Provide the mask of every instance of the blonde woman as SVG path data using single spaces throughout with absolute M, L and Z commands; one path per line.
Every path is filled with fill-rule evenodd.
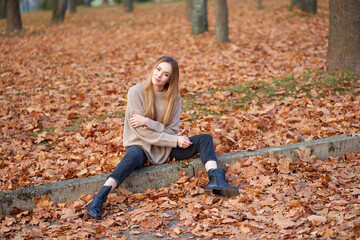
M 102 206 L 111 190 L 116 188 L 129 176 L 132 171 L 143 167 L 147 160 L 154 164 L 163 164 L 169 157 L 178 160 L 185 159 L 199 153 L 202 162 L 207 170 L 209 178 L 209 182 L 205 189 L 205 193 L 212 193 L 224 196 L 234 196 L 238 194 L 238 189 L 228 185 L 225 179 L 225 169 L 217 169 L 217 160 L 214 149 L 212 137 L 208 134 L 201 134 L 189 138 L 185 136 L 177 136 L 180 121 L 181 109 L 181 100 L 179 92 L 179 69 L 177 61 L 171 57 L 167 56 L 159 58 L 146 81 L 142 84 L 138 84 L 130 88 L 128 92 L 128 100 L 126 110 L 123 137 L 124 146 L 128 148 L 124 157 L 111 174 L 100 191 L 93 197 L 93 201 L 87 211 L 87 214 L 101 220 Z

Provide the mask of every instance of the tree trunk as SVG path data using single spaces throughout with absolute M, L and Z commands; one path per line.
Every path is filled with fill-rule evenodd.
M 290 8 L 292 9 L 293 7 L 297 5 L 301 5 L 302 4 L 302 0 L 291 0 L 291 4 Z
M 192 21 L 192 7 L 193 9 L 192 5 L 192 1 L 194 0 L 186 0 L 186 1 L 187 17 L 188 21 Z
M 5 19 L 6 17 L 6 1 L 4 0 L 0 0 L 0 19 Z
M 204 23 L 205 27 L 205 31 L 208 31 L 208 25 L 207 10 L 207 0 L 204 0 L 205 2 L 204 6 L 205 10 L 204 22 L 206 23 Z
M 259 10 L 263 9 L 262 4 L 262 0 L 258 0 L 258 8 Z
M 71 0 L 70 5 L 70 12 L 72 13 L 76 13 L 77 9 L 76 10 L 77 7 L 76 0 Z
M 302 0 L 301 5 L 302 12 L 303 11 L 307 13 L 315 13 L 316 15 L 317 11 L 317 0 Z M 331 1 L 333 0 L 329 0 Z
M 195 34 L 200 34 L 206 31 L 208 31 L 207 12 L 207 0 L 193 0 L 193 4 L 192 19 L 192 33 Z
M 108 0 L 104 0 L 102 1 L 104 5 L 109 5 L 109 1 Z
M 328 70 L 333 71 L 349 68 L 360 73 L 360 0 L 329 0 L 329 34 L 327 58 Z
M 228 13 L 227 0 L 215 0 L 216 21 L 216 38 L 217 42 L 229 42 L 228 33 Z
M 63 22 L 65 17 L 66 10 L 67 4 L 67 0 L 53 0 L 52 4 L 52 22 Z
M 11 32 L 17 30 L 21 30 L 22 28 L 22 24 L 20 12 L 20 4 L 19 0 L 5 0 L 6 4 L 7 22 L 7 31 Z
M 125 13 L 126 12 L 128 13 L 133 12 L 133 0 L 124 0 Z
M 91 5 L 91 0 L 84 0 L 84 4 L 85 6 L 90 7 Z

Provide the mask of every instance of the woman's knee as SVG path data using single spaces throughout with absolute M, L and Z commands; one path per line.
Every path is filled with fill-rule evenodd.
M 145 163 L 146 159 L 146 155 L 141 147 L 137 146 L 130 146 L 127 150 L 125 155 L 122 161 L 130 161 L 133 163 L 135 163 L 136 161 L 137 165 L 136 168 L 142 167 Z
M 140 146 L 129 146 L 127 150 L 125 156 L 128 155 L 130 157 L 134 156 L 135 157 L 140 157 L 145 155 L 145 154 L 143 150 Z
M 213 139 L 211 135 L 209 134 L 202 134 L 201 139 L 202 137 L 202 141 L 207 142 L 211 142 L 212 144 L 213 140 Z

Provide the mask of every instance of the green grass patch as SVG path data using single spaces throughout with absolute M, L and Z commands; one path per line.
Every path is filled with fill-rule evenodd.
M 40 142 L 35 144 L 35 145 L 40 146 L 44 146 L 48 149 L 47 150 L 53 149 L 57 144 L 56 142 L 51 143 L 50 144 L 48 140 L 44 140 Z
M 29 135 L 32 137 L 37 138 L 38 136 L 39 135 L 43 133 L 44 132 L 48 132 L 46 133 L 53 134 L 55 130 L 55 128 L 53 127 L 47 127 L 49 128 L 44 128 L 39 131 L 30 133 Z
M 63 126 L 62 128 L 65 130 L 69 130 L 71 132 L 76 132 L 74 131 L 82 129 L 82 125 L 89 120 L 90 121 L 92 120 L 88 118 L 84 119 L 86 118 L 83 119 L 79 113 L 76 113 L 76 117 L 73 121 L 73 125 Z
M 125 112 L 117 111 L 116 111 L 113 116 L 115 118 L 121 118 L 125 116 Z
M 183 2 L 183 0 L 175 0 L 161 1 L 157 2 L 153 0 L 149 0 L 151 1 L 144 1 L 136 2 L 135 1 L 134 6 L 147 5 L 159 5 L 178 2 Z
M 276 100 L 282 100 L 290 96 L 295 98 L 308 97 L 313 97 L 320 98 L 327 94 L 335 94 L 344 95 L 360 87 L 359 78 L 359 74 L 348 69 L 346 70 L 330 74 L 324 71 L 316 70 L 295 76 L 291 74 L 281 78 L 274 78 L 271 82 L 253 81 L 249 81 L 244 84 L 236 84 L 230 85 L 224 88 L 211 89 L 203 93 L 199 93 L 195 95 L 183 97 L 182 105 L 183 111 L 190 112 L 190 116 L 194 119 L 197 119 L 196 111 L 202 111 L 204 116 L 211 115 L 220 115 L 210 110 L 210 105 L 196 103 L 196 99 L 200 97 L 204 94 L 211 95 L 216 102 L 216 105 L 222 109 L 221 114 L 227 112 L 226 108 L 239 109 L 246 111 L 250 106 L 255 105 L 261 106 Z M 223 101 L 215 98 L 215 92 L 219 91 L 230 95 Z
M 72 125 L 64 126 L 62 128 L 71 132 L 74 132 L 83 128 L 83 125 L 94 120 L 95 119 L 102 121 L 104 121 L 108 118 L 121 118 L 125 116 L 125 112 L 117 111 L 113 113 L 109 113 L 107 110 L 104 114 L 97 116 L 91 116 L 83 117 L 78 113 L 76 114 L 77 118 L 73 120 Z

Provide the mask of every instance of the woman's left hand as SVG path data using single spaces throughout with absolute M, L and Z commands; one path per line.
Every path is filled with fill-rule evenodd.
M 132 114 L 130 118 L 130 122 L 131 126 L 135 128 L 143 126 L 148 126 L 148 118 L 145 117 L 139 114 Z
M 188 138 L 184 136 L 178 136 L 177 143 L 180 148 L 184 148 L 184 149 L 189 147 L 189 146 L 193 144 L 189 139 L 190 138 Z

